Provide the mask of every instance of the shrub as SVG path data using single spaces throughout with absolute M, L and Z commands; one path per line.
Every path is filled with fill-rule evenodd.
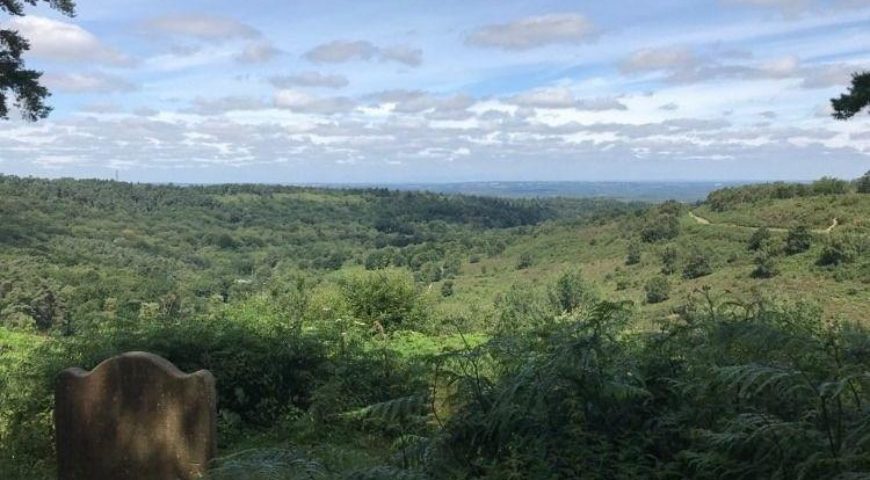
M 452 280 L 446 280 L 441 286 L 441 295 L 444 297 L 451 297 L 454 293 L 454 284 Z
M 663 250 L 660 255 L 662 263 L 661 273 L 665 275 L 671 275 L 677 271 L 678 253 L 676 247 L 672 245 L 668 245 Z
M 393 257 L 397 254 L 393 246 L 386 248 L 372 251 L 367 254 L 364 261 L 364 267 L 368 270 L 375 270 L 389 267 L 393 263 Z
M 773 257 L 767 250 L 760 250 L 753 259 L 756 268 L 749 274 L 754 278 L 771 278 L 778 274 Z
M 692 279 L 710 275 L 713 271 L 713 270 L 708 257 L 705 253 L 699 252 L 695 252 L 688 260 L 683 270 L 683 277 L 687 279 Z
M 760 227 L 753 232 L 748 242 L 747 246 L 749 250 L 754 251 L 761 249 L 764 244 L 770 239 L 771 235 L 769 230 L 765 227 Z
M 816 264 L 820 266 L 835 266 L 852 262 L 857 258 L 864 254 L 866 249 L 866 240 L 859 237 L 841 236 L 831 236 L 826 242 L 821 252 Z
M 583 280 L 581 272 L 577 271 L 569 272 L 562 274 L 550 291 L 550 296 L 551 302 L 558 311 L 570 313 L 585 304 L 592 302 L 596 297 L 595 293 L 589 285 Z
M 668 214 L 660 214 L 647 221 L 641 229 L 640 235 L 643 241 L 649 243 L 676 238 L 679 234 L 680 230 L 679 221 L 676 216 Z
M 520 255 L 517 262 L 516 267 L 517 270 L 521 270 L 526 269 L 530 267 L 534 264 L 534 257 L 529 253 L 527 252 Z
M 640 263 L 641 259 L 641 253 L 640 246 L 635 242 L 630 242 L 627 248 L 627 255 L 625 261 L 625 265 L 634 265 Z
M 863 175 L 859 178 L 854 181 L 857 193 L 866 194 L 870 194 L 870 170 Z
M 419 296 L 412 277 L 407 271 L 389 268 L 381 270 L 360 272 L 349 275 L 341 280 L 343 294 L 352 313 L 356 318 L 370 324 L 377 322 L 386 330 L 394 329 L 409 322 L 419 322 L 425 309 L 418 308 Z
M 644 288 L 646 296 L 647 303 L 652 304 L 663 302 L 669 298 L 670 290 L 670 285 L 666 277 L 657 276 L 647 281 Z
M 800 226 L 789 229 L 786 240 L 785 249 L 786 254 L 791 255 L 806 251 L 812 246 L 812 238 L 811 234 L 807 228 L 803 226 Z
M 626 290 L 631 287 L 631 283 L 627 278 L 620 276 L 622 277 L 617 278 L 615 287 L 617 291 L 622 291 Z

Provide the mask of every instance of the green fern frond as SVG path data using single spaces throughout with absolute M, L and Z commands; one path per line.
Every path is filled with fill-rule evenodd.
M 815 390 L 812 385 L 808 384 L 802 373 L 796 370 L 756 364 L 749 364 L 717 368 L 714 372 L 719 382 L 734 390 L 743 398 L 751 398 L 767 392 L 772 392 L 782 398 L 795 396 L 801 394 L 815 395 Z
M 345 480 L 426 480 L 428 477 L 421 473 L 410 471 L 388 466 L 378 466 L 362 470 L 356 471 L 345 477 Z
M 411 417 L 418 417 L 424 415 L 429 406 L 429 399 L 428 395 L 411 395 L 373 404 L 356 410 L 343 413 L 342 417 L 359 420 L 378 420 L 389 424 L 403 421 Z
M 418 467 L 423 465 L 430 452 L 431 438 L 418 435 L 407 434 L 399 437 L 392 442 L 391 449 L 396 452 L 393 456 L 394 462 L 411 467 Z
M 326 469 L 318 462 L 307 457 L 304 452 L 294 449 L 269 448 L 265 449 L 246 450 L 226 457 L 220 458 L 215 461 L 215 467 L 210 470 L 208 478 L 212 480 L 281 480 L 289 478 L 305 478 L 311 480 L 325 477 Z

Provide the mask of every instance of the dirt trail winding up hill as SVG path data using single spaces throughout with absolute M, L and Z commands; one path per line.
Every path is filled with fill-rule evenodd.
M 713 223 L 707 219 L 696 215 L 693 211 L 689 211 L 689 216 L 697 223 L 701 225 L 710 225 L 727 226 L 729 227 L 750 229 L 759 228 L 756 226 L 741 225 L 729 223 Z M 838 218 L 833 218 L 830 226 L 823 229 L 812 229 L 812 233 L 829 234 L 839 225 Z M 787 232 L 789 229 L 777 227 L 767 227 L 768 230 L 778 232 Z

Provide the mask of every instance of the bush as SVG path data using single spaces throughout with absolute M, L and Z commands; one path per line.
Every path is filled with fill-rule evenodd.
M 863 254 L 866 247 L 865 241 L 858 237 L 840 236 L 831 236 L 826 242 L 821 252 L 816 264 L 820 266 L 836 266 L 847 263 L 850 263 Z
M 692 279 L 710 275 L 713 271 L 713 270 L 707 255 L 701 252 L 695 252 L 688 260 L 683 270 L 683 277 L 687 279 Z
M 787 236 L 784 250 L 786 254 L 791 255 L 801 253 L 808 250 L 812 244 L 812 238 L 811 234 L 807 228 L 803 226 L 800 226 L 789 229 Z
M 652 304 L 663 302 L 669 298 L 670 290 L 670 285 L 667 278 L 659 276 L 651 279 L 646 283 L 644 288 L 646 296 L 647 303 Z
M 559 312 L 571 313 L 580 307 L 593 301 L 596 297 L 594 291 L 584 280 L 581 272 L 579 270 L 571 272 L 567 272 L 560 276 L 551 290 L 550 295 L 551 302 Z
M 668 244 L 663 250 L 660 255 L 662 263 L 661 273 L 665 275 L 671 275 L 677 271 L 678 255 L 676 247 Z
M 771 278 L 777 275 L 778 273 L 773 257 L 768 251 L 760 250 L 753 259 L 756 268 L 749 274 L 754 278 Z
M 669 214 L 660 214 L 648 220 L 641 229 L 640 235 L 643 242 L 651 243 L 664 240 L 668 240 L 676 238 L 679 234 L 680 230 L 679 220 L 676 216 Z
M 770 239 L 771 235 L 769 230 L 765 227 L 760 227 L 754 231 L 749 240 L 747 246 L 749 250 L 754 251 L 761 249 L 764 244 Z
M 859 178 L 854 181 L 857 193 L 866 194 L 870 194 L 870 170 L 863 175 Z
M 448 280 L 443 282 L 441 286 L 441 293 L 442 297 L 451 297 L 454 293 L 454 284 L 452 280 Z
M 630 242 L 627 248 L 627 255 L 625 261 L 625 265 L 634 265 L 640 263 L 641 259 L 641 253 L 640 246 L 635 242 Z
M 386 330 L 392 330 L 407 324 L 419 324 L 422 320 L 425 310 L 418 304 L 420 297 L 411 275 L 407 271 L 389 268 L 381 270 L 359 272 L 349 275 L 341 280 L 343 294 L 354 317 L 369 324 L 378 323 Z
M 521 254 L 517 262 L 516 267 L 517 270 L 521 270 L 526 269 L 530 267 L 534 264 L 534 258 L 530 253 L 526 252 L 526 253 Z

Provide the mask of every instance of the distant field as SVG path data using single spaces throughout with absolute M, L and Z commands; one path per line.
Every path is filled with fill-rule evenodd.
M 453 194 L 492 196 L 513 198 L 584 197 L 593 197 L 656 202 L 671 199 L 687 202 L 703 200 L 710 192 L 723 187 L 741 185 L 747 182 L 587 182 L 583 181 L 555 182 L 531 182 L 486 182 L 395 184 L 386 185 L 387 187 L 401 190 L 424 191 Z
M 713 211 L 709 205 L 703 205 L 695 210 L 696 214 L 715 223 L 724 223 L 754 227 L 760 226 L 786 228 L 802 226 L 813 229 L 823 229 L 831 225 L 834 218 L 838 220 L 839 228 L 866 230 L 870 225 L 870 218 L 865 194 L 847 194 L 845 195 L 830 195 L 781 199 L 766 199 L 742 205 L 737 208 L 721 212 Z
M 686 214 L 682 220 L 682 231 L 679 237 L 668 244 L 675 246 L 683 259 L 697 247 L 709 255 L 713 269 L 712 274 L 694 279 L 682 279 L 679 273 L 669 276 L 672 290 L 669 300 L 656 304 L 646 304 L 644 297 L 644 285 L 649 279 L 661 275 L 660 255 L 666 244 L 640 244 L 641 261 L 634 265 L 625 265 L 626 253 L 630 242 L 616 224 L 578 229 L 564 226 L 554 226 L 542 230 L 536 235 L 523 237 L 507 249 L 504 254 L 465 266 L 455 281 L 457 294 L 449 300 L 456 308 L 483 299 L 494 299 L 518 282 L 545 287 L 565 271 L 580 269 L 604 298 L 634 301 L 646 319 L 655 319 L 667 314 L 700 288 L 708 286 L 717 294 L 748 301 L 757 296 L 809 302 L 820 305 L 827 317 L 866 318 L 870 300 L 870 258 L 859 259 L 857 264 L 833 269 L 817 266 L 815 262 L 825 244 L 825 235 L 815 234 L 813 246 L 807 251 L 796 255 L 783 256 L 776 261 L 780 274 L 770 279 L 751 279 L 754 255 L 746 246 L 753 229 L 716 225 L 699 225 Z M 533 251 L 534 263 L 529 269 L 517 270 L 516 266 L 520 255 Z M 851 204 L 850 212 L 870 211 L 870 197 L 864 195 L 859 204 Z M 749 224 L 762 225 L 760 219 L 746 210 L 739 218 Z M 866 223 L 850 222 L 850 231 L 861 225 L 863 235 L 870 233 Z M 773 241 L 784 242 L 786 233 L 773 231 Z M 832 211 L 820 210 L 818 225 L 826 225 L 822 220 Z M 789 226 L 799 221 L 772 224 Z M 710 215 L 718 221 L 720 217 Z

